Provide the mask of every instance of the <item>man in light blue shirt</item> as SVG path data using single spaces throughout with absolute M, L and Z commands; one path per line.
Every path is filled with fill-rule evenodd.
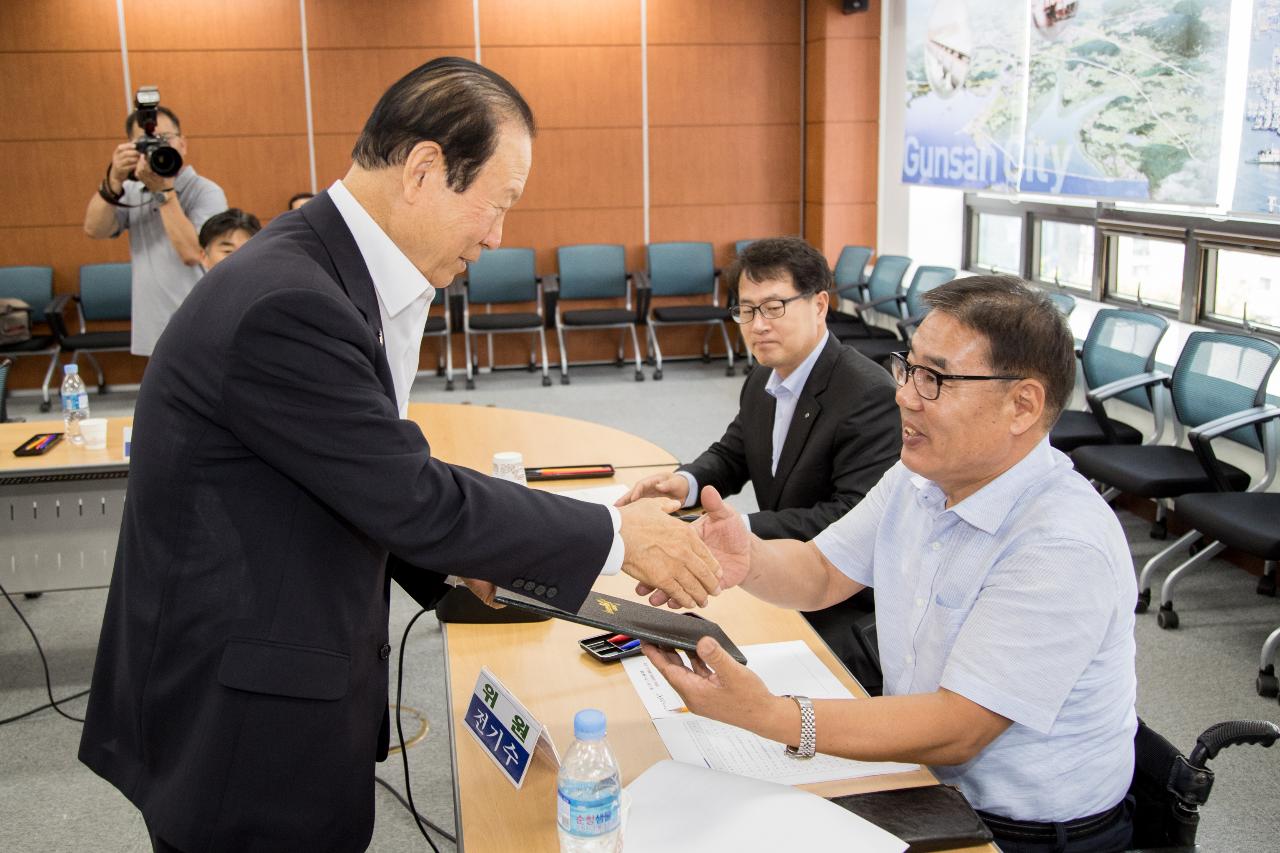
M 858 759 L 930 764 L 941 780 L 960 787 L 1008 851 L 1099 851 L 1125 848 L 1132 831 L 1127 791 L 1133 774 L 1135 677 L 1132 604 L 1136 585 L 1126 539 L 1112 511 L 1063 456 L 1048 445 L 1047 434 L 1070 395 L 1074 378 L 1073 338 L 1048 298 L 1007 277 L 974 277 L 946 284 L 924 297 L 933 309 L 894 366 L 903 430 L 902 458 L 858 506 L 809 543 L 754 538 L 711 489 L 704 489 L 701 502 L 710 511 L 699 530 L 725 569 L 725 579 L 775 604 L 803 609 L 837 603 L 867 586 L 876 588 L 880 655 L 885 677 L 883 698 L 853 701 L 777 697 L 707 637 L 700 643 L 694 672 L 656 646 L 645 651 L 695 713 L 733 723 L 812 755 L 813 749 Z

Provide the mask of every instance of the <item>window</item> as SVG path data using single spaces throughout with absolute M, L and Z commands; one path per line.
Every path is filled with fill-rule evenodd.
M 1018 275 L 1021 271 L 1021 251 L 1022 217 L 985 213 L 976 213 L 977 222 L 976 233 L 977 237 L 975 257 L 976 265 L 987 270 Z
M 1251 326 L 1280 328 L 1280 256 L 1254 252 L 1217 249 L 1211 251 L 1211 262 L 1208 268 L 1205 304 L 1205 312 L 1210 318 L 1239 323 L 1246 319 Z
M 1094 257 L 1094 230 L 1093 225 L 1044 219 L 1039 222 L 1039 251 L 1037 276 L 1039 280 L 1065 287 L 1088 291 L 1092 288 Z
M 1174 310 L 1180 308 L 1185 248 L 1183 242 L 1123 234 L 1116 234 L 1111 237 L 1114 255 L 1113 275 L 1110 282 L 1109 293 L 1114 296 Z

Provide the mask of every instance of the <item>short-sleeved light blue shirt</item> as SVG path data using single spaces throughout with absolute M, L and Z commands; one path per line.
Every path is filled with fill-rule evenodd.
M 946 688 L 1014 722 L 968 764 L 932 768 L 943 782 L 957 785 L 976 808 L 1018 820 L 1065 821 L 1106 811 L 1124 798 L 1132 778 L 1136 683 L 1133 603 L 1137 585 L 1127 542 L 1113 511 L 1046 439 L 1003 475 L 948 510 L 942 489 L 897 463 L 861 503 L 813 540 L 824 556 L 854 581 L 875 588 L 878 638 L 886 695 L 920 694 Z

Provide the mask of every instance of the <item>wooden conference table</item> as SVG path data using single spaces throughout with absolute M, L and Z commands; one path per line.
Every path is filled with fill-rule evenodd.
M 444 628 L 459 845 L 469 851 L 555 851 L 555 773 L 536 759 L 518 791 L 499 773 L 481 747 L 468 734 L 457 731 L 481 666 L 487 666 L 547 728 L 562 751 L 572 742 L 572 714 L 584 707 L 599 707 L 608 716 L 610 741 L 626 784 L 668 753 L 621 666 L 597 663 L 580 651 L 576 641 L 598 631 L 555 619 L 538 623 L 487 625 L 447 624 Z M 61 431 L 61 421 L 0 424 L 0 538 L 9 550 L 44 546 L 45 552 L 0 561 L 0 572 L 11 592 L 104 586 L 109 582 L 128 463 L 123 457 L 122 431 L 132 418 L 110 418 L 107 449 L 93 451 L 64 442 L 42 457 L 15 458 L 10 451 L 35 432 Z M 653 473 L 672 470 L 678 460 L 647 440 L 608 427 L 558 416 L 467 405 L 412 404 L 409 416 L 420 424 L 438 458 L 486 472 L 496 451 L 520 451 L 527 467 L 608 463 L 618 469 L 615 478 L 545 484 L 553 490 L 632 482 Z M 798 613 L 774 608 L 735 588 L 717 597 L 700 613 L 722 625 L 738 645 L 799 639 L 805 642 L 855 696 L 866 695 Z M 803 786 L 827 796 L 934 784 L 936 780 L 926 769 L 914 772 Z M 633 582 L 621 575 L 600 580 L 596 588 L 618 595 L 632 595 Z M 66 550 L 67 530 L 79 531 L 81 554 L 51 556 L 50 548 Z

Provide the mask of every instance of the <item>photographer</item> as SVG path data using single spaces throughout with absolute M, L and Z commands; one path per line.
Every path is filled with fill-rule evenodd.
M 117 237 L 125 228 L 129 231 L 132 271 L 132 353 L 149 357 L 167 322 L 203 274 L 198 230 L 210 216 L 229 207 L 222 189 L 183 163 L 187 149 L 176 114 L 159 104 L 157 91 L 145 88 L 138 93 L 137 109 L 126 118 L 126 133 L 130 140 L 116 147 L 102 183 L 88 202 L 84 227 L 90 238 L 101 239 Z

